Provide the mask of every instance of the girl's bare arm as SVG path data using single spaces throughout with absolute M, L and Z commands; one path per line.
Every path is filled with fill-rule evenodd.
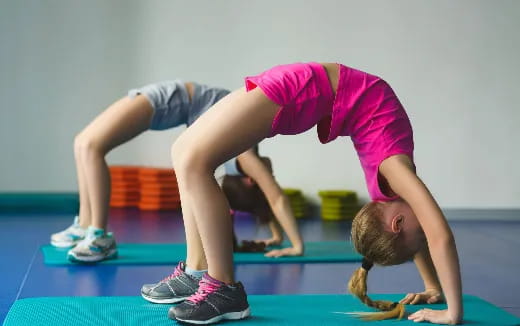
M 385 160 L 380 166 L 380 172 L 385 177 L 393 191 L 408 203 L 417 217 L 426 235 L 429 250 L 447 302 L 448 308 L 445 312 L 422 312 L 421 314 L 427 316 L 423 320 L 452 324 L 461 322 L 463 314 L 461 282 L 459 262 L 453 234 L 441 210 L 426 186 L 417 176 L 410 158 L 405 155 L 395 155 Z
M 251 151 L 247 151 L 236 157 L 239 161 L 241 169 L 256 182 L 265 195 L 274 214 L 277 220 L 287 235 L 292 245 L 291 250 L 286 250 L 282 252 L 276 251 L 276 257 L 278 254 L 287 255 L 299 255 L 303 254 L 303 242 L 295 219 L 290 205 L 290 201 L 276 181 L 270 170 L 262 161 L 258 156 Z

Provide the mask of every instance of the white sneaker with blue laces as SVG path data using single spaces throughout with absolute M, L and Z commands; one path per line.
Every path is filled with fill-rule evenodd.
M 86 237 L 75 246 L 74 248 L 70 249 L 67 255 L 68 260 L 79 263 L 91 263 L 98 262 L 103 260 L 112 259 L 117 257 L 117 249 L 115 240 L 111 232 L 106 232 L 102 229 L 97 229 L 90 226 L 87 231 Z
M 78 243 L 84 239 L 86 235 L 86 229 L 82 228 L 79 224 L 79 216 L 75 216 L 73 224 L 66 229 L 60 232 L 51 235 L 51 244 L 56 247 L 62 248 L 66 248 L 73 247 Z

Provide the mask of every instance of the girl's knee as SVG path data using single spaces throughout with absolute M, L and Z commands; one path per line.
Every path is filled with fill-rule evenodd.
M 82 147 L 82 143 L 83 139 L 82 138 L 82 133 L 78 134 L 74 137 L 73 146 L 75 155 L 78 156 L 80 153 L 80 148 Z
M 74 141 L 74 151 L 76 156 L 84 158 L 90 157 L 93 155 L 100 155 L 104 156 L 104 152 L 102 142 L 93 137 L 83 133 L 80 133 L 75 136 Z
M 171 155 L 171 159 L 175 170 L 180 170 L 181 166 L 181 159 L 184 155 L 185 150 L 185 146 L 183 145 L 181 140 L 181 136 L 172 144 L 170 153 Z
M 189 145 L 182 140 L 180 137 L 172 146 L 171 151 L 173 166 L 178 178 L 185 179 L 195 175 L 201 175 L 212 172 L 212 165 L 208 163 L 208 155 L 194 144 Z

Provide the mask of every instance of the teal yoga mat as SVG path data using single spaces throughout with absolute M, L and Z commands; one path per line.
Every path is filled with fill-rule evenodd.
M 171 326 L 177 324 L 166 317 L 170 305 L 150 304 L 140 297 L 44 297 L 17 300 L 13 305 L 7 315 L 4 326 L 41 325 L 65 326 L 74 325 L 137 325 Z M 229 325 L 296 325 L 300 326 L 311 325 L 359 325 L 368 326 L 368 323 L 356 319 L 345 313 L 356 311 L 368 311 L 367 307 L 362 304 L 355 298 L 349 295 L 250 295 L 249 298 L 252 314 L 248 319 L 229 323 Z M 520 325 L 520 319 L 483 300 L 473 296 L 464 296 L 465 324 L 470 325 Z M 418 325 L 405 319 L 400 321 L 392 320 L 373 322 L 379 326 L 390 325 Z M 403 295 L 373 295 L 374 298 L 382 298 L 394 301 L 401 299 Z M 407 306 L 407 312 L 411 313 L 426 306 Z M 434 309 L 443 309 L 446 305 L 428 305 Z
M 234 262 L 240 264 L 249 263 L 309 263 L 358 262 L 362 260 L 361 256 L 355 252 L 351 243 L 344 241 L 329 241 L 325 242 L 311 242 L 305 243 L 305 256 L 291 257 L 270 258 L 266 257 L 261 253 L 234 253 Z M 185 260 L 186 250 L 186 244 L 139 244 L 123 243 L 118 245 L 119 255 L 117 259 L 109 260 L 100 263 L 104 264 L 131 265 L 146 265 L 177 264 L 180 260 Z M 67 260 L 67 249 L 56 248 L 50 245 L 42 246 L 45 264 L 50 265 L 65 265 L 74 264 Z

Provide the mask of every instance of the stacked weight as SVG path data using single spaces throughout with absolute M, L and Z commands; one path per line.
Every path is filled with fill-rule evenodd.
M 118 208 L 131 207 L 137 207 L 142 210 L 172 210 L 180 208 L 180 199 L 177 182 L 174 171 L 166 168 L 155 168 L 131 166 L 112 166 L 109 168 L 111 177 L 111 190 L 110 207 Z
M 354 191 L 342 190 L 330 190 L 326 191 L 321 191 L 318 193 L 322 200 L 321 211 L 322 220 L 352 220 L 359 210 L 359 205 L 357 195 Z
M 140 185 L 140 197 L 138 207 L 142 210 L 173 210 L 181 208 L 180 199 L 176 177 L 173 169 L 161 168 L 140 168 L 139 170 L 138 177 Z
M 308 206 L 306 201 L 301 191 L 302 190 L 291 188 L 284 188 L 284 193 L 288 196 L 293 213 L 296 219 L 297 218 L 304 218 L 308 213 Z
M 140 198 L 140 191 L 138 175 L 139 168 L 135 166 L 111 166 L 109 169 L 111 177 L 111 190 L 110 207 L 114 207 L 118 208 L 125 207 L 135 207 L 138 205 Z

